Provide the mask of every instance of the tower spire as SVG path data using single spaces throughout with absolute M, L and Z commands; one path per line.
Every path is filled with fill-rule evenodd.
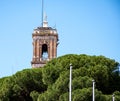
M 47 17 L 46 13 L 44 13 L 43 24 L 42 28 L 43 27 L 48 27 Z

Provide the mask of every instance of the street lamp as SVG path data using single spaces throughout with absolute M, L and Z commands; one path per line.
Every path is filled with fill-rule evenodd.
M 92 93 L 93 91 L 92 96 L 93 101 L 95 101 L 95 82 L 96 81 L 92 80 L 93 84 L 93 90 Z
M 115 101 L 115 94 L 113 94 L 112 97 L 112 101 Z
M 70 64 L 70 70 L 69 83 L 69 101 L 72 101 L 72 64 Z
M 118 66 L 118 73 L 120 77 L 120 63 Z

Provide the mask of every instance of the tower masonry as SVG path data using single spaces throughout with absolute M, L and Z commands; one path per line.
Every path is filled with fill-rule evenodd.
M 42 24 L 42 27 L 36 27 L 38 28 L 34 29 L 33 35 L 32 33 L 33 42 L 32 45 L 33 43 L 33 55 L 32 59 L 31 64 L 33 68 L 38 67 L 43 67 L 46 63 L 46 62 L 51 60 L 52 59 L 57 57 L 57 51 L 58 39 L 58 35 L 57 30 L 51 27 L 48 27 L 48 23 L 46 19 L 47 18 L 45 18 Z

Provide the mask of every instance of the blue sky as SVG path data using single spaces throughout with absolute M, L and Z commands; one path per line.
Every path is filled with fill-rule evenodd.
M 53 27 L 56 25 L 57 31 L 58 29 L 59 39 L 58 52 L 58 56 L 61 56 L 67 54 L 79 54 L 98 55 L 102 55 L 120 62 L 120 6 L 120 0 L 58 0 L 60 1 L 54 0 L 45 0 L 44 10 L 48 16 L 48 20 L 49 26 Z M 41 0 L 1 0 L 0 3 L 0 77 L 8 76 L 26 68 L 31 68 L 31 64 L 30 63 L 32 59 L 32 33 L 34 28 L 41 26 Z

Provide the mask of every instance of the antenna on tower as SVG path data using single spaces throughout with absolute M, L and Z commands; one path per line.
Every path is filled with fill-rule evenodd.
M 43 22 L 44 10 L 44 0 L 42 0 L 42 15 L 41 19 L 42 23 L 42 28 L 43 26 Z
M 47 16 L 44 12 L 44 0 L 42 0 L 42 15 L 41 19 L 42 23 L 42 27 L 48 27 Z

